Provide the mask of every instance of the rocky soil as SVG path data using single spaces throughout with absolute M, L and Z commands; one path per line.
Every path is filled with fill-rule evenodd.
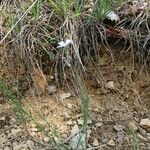
M 86 83 L 90 100 L 89 103 L 89 108 L 90 116 L 88 122 L 87 137 L 87 141 L 86 145 L 88 150 L 101 150 L 105 149 L 130 150 L 137 149 L 146 150 L 150 149 L 150 78 L 149 76 L 150 70 L 141 68 L 139 63 L 132 60 L 134 59 L 128 54 L 126 52 L 123 59 L 118 53 L 117 59 L 113 61 L 109 54 L 104 54 L 99 61 L 98 68 L 95 68 L 93 63 L 87 63 L 88 73 L 87 72 Z M 75 96 L 71 86 L 70 89 L 66 87 L 58 88 L 53 82 L 49 82 L 47 90 L 41 92 L 39 97 L 35 97 L 34 90 L 30 89 L 26 92 L 25 97 L 22 101 L 24 106 L 32 115 L 44 129 L 42 129 L 33 122 L 33 120 L 29 120 L 25 126 L 20 124 L 15 118 L 9 105 L 5 102 L 1 103 L 0 108 L 0 150 L 41 150 L 62 149 L 66 149 L 60 143 L 60 139 L 63 138 L 68 149 L 76 149 L 78 142 L 78 138 L 81 137 L 80 141 L 82 145 L 77 148 L 79 149 L 83 149 L 86 135 L 80 131 L 83 124 L 83 121 L 79 98 Z M 37 76 L 37 83 L 39 90 L 45 86 L 45 80 Z M 60 138 L 54 133 L 55 129 L 59 132 Z M 54 130 L 47 122 L 55 128 Z M 53 80 L 52 76 L 50 80 Z M 86 64 L 86 57 L 85 62 Z

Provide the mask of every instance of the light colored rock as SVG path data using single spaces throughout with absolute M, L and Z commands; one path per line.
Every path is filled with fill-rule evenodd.
M 5 121 L 6 118 L 5 117 L 1 117 L 0 120 L 1 121 Z
M 94 137 L 93 146 L 98 146 L 99 144 L 98 140 L 95 138 Z
M 75 124 L 72 129 L 71 131 L 71 135 L 69 136 L 72 136 L 78 133 L 79 132 L 79 128 L 77 124 Z
M 11 125 L 15 125 L 17 122 L 18 121 L 14 118 L 11 118 L 13 119 L 9 119 L 11 120 L 9 121 Z
M 115 143 L 113 139 L 111 139 L 106 143 L 110 146 L 115 146 Z
M 29 149 L 31 150 L 35 150 L 34 142 L 31 140 L 27 140 L 26 143 Z
M 33 132 L 37 132 L 39 130 L 36 128 L 30 128 L 30 131 Z
M 54 85 L 49 85 L 47 88 L 48 93 L 49 95 L 54 94 L 57 90 L 56 86 Z
M 64 93 L 60 94 L 60 99 L 63 100 L 69 98 L 71 95 L 71 93 L 67 92 L 68 93 Z
M 138 128 L 135 124 L 134 122 L 130 121 L 128 125 L 129 129 L 131 129 L 135 131 L 139 130 L 138 129 Z
M 115 88 L 115 85 L 113 81 L 108 81 L 106 84 L 106 88 L 112 90 L 116 89 Z
M 97 127 L 100 127 L 104 124 L 99 122 L 95 124 Z
M 5 147 L 4 150 L 11 150 L 11 148 L 9 147 Z
M 42 139 L 46 142 L 49 142 L 50 140 L 50 138 L 48 137 L 44 137 L 44 139 Z
M 58 137 L 54 137 L 54 141 L 57 143 L 60 143 L 61 142 L 59 138 Z
M 77 121 L 79 125 L 83 125 L 84 122 L 82 118 L 78 119 Z M 89 119 L 87 122 L 87 124 L 91 124 L 92 122 L 93 121 Z
M 74 150 L 83 150 L 85 146 L 86 136 L 84 133 L 78 133 L 78 134 L 71 138 L 70 143 L 70 147 Z
M 117 124 L 113 126 L 116 131 L 122 131 L 124 128 L 124 126 Z
M 71 109 L 73 108 L 72 104 L 68 103 L 67 106 L 70 110 Z
M 73 124 L 73 122 L 74 121 L 71 120 L 67 121 L 67 125 L 69 125 L 69 126 Z
M 146 119 L 142 119 L 140 122 L 140 126 L 147 130 L 150 130 L 150 119 L 148 118 L 144 118 Z
M 16 129 L 13 128 L 11 131 L 11 136 L 16 137 L 16 136 L 20 136 L 23 132 L 24 131 L 20 128 Z
M 23 144 L 25 143 L 18 143 L 20 144 L 15 143 L 15 145 L 13 142 L 14 147 L 13 145 L 13 150 L 22 150 L 23 148 Z
M 69 113 L 68 112 L 64 112 L 63 114 L 65 118 L 69 119 L 70 117 Z

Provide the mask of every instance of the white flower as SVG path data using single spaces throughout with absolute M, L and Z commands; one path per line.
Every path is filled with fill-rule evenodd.
M 107 15 L 106 17 L 112 21 L 116 21 L 116 22 L 120 20 L 118 15 L 113 11 L 110 11 Z
M 61 41 L 57 44 L 60 45 L 56 47 L 59 48 L 65 47 L 71 44 L 73 44 L 73 41 L 69 39 L 65 40 L 67 41 Z

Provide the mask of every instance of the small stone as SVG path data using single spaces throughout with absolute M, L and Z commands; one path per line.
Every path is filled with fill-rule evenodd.
M 39 130 L 36 128 L 31 128 L 30 130 L 33 132 L 37 132 Z
M 21 135 L 23 131 L 21 130 L 23 129 L 18 128 L 20 129 L 14 129 L 14 127 L 11 131 L 11 136 L 17 136 Z
M 49 85 L 47 88 L 49 96 L 50 95 L 56 92 L 57 90 L 56 86 L 54 85 Z
M 50 140 L 50 138 L 48 137 L 44 137 L 44 139 L 42 139 L 46 142 L 49 142 Z
M 75 124 L 72 129 L 71 132 L 71 136 L 72 136 L 79 132 L 79 128 L 77 124 Z
M 101 127 L 103 124 L 99 122 L 95 124 L 97 127 Z
M 106 88 L 112 90 L 116 89 L 115 88 L 115 85 L 113 81 L 108 81 L 106 84 Z
M 11 150 L 11 148 L 7 147 L 5 147 L 4 150 Z
M 117 124 L 113 126 L 116 131 L 122 131 L 124 128 L 124 126 Z
M 34 142 L 31 140 L 27 140 L 26 143 L 29 149 L 35 150 L 33 149 L 35 149 Z
M 129 144 L 130 143 L 130 139 L 126 136 L 124 138 L 125 143 Z
M 111 139 L 106 143 L 110 146 L 115 146 L 115 143 L 113 139 Z
M 65 118 L 69 119 L 70 117 L 69 113 L 68 112 L 64 112 L 63 114 Z
M 15 125 L 17 122 L 18 121 L 14 118 L 12 118 L 11 120 L 10 118 L 10 123 L 11 125 Z
M 93 132 L 89 129 L 88 131 L 87 129 L 87 138 L 89 138 L 91 133 Z
M 85 149 L 84 148 L 86 140 L 86 135 L 83 133 L 79 133 L 76 135 L 72 138 L 71 137 L 70 143 L 70 147 L 74 150 L 78 149 L 79 150 Z M 79 141 L 79 139 L 80 139 L 80 140 Z M 79 143 L 80 143 L 80 144 L 79 145 Z
M 99 144 L 98 140 L 95 138 L 94 137 L 93 146 L 98 146 Z
M 5 121 L 6 117 L 2 117 L 1 116 L 0 121 Z
M 134 117 L 134 120 L 139 123 L 140 119 L 138 117 Z
M 54 137 L 54 139 L 56 143 L 60 143 L 61 142 L 59 138 L 58 137 Z
M 83 125 L 84 123 L 83 119 L 78 119 L 77 121 L 79 125 Z M 89 119 L 87 122 L 87 124 L 91 124 L 92 122 L 93 121 Z
M 70 110 L 71 109 L 73 108 L 72 104 L 68 103 L 67 106 Z
M 148 118 L 144 118 L 146 119 L 142 119 L 140 122 L 140 126 L 147 130 L 150 130 L 150 119 Z
M 45 118 L 46 117 L 50 114 L 49 110 L 46 110 L 44 113 Z
M 68 93 L 64 93 L 60 94 L 60 99 L 64 100 L 65 99 L 69 98 L 71 95 L 71 93 L 67 92 Z
M 78 119 L 77 121 L 79 125 L 83 125 L 84 122 L 83 119 Z
M 19 143 L 15 142 L 13 144 L 13 150 L 22 150 L 23 148 L 24 142 Z
M 133 129 L 135 131 L 139 130 L 138 129 L 138 128 L 131 120 L 128 125 L 129 129 Z
M 73 124 L 72 120 L 68 120 L 70 121 L 67 121 L 67 125 L 69 125 L 69 126 Z

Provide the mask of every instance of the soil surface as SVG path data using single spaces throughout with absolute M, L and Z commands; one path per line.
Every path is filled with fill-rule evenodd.
M 150 72 L 149 68 L 140 64 L 131 54 L 131 52 L 123 52 L 114 47 L 113 46 L 115 56 L 112 56 L 111 53 L 105 53 L 99 58 L 99 62 L 96 65 L 94 62 L 89 63 L 85 61 L 87 67 L 86 80 L 86 84 L 89 97 L 89 103 L 90 117 L 88 121 L 88 127 L 87 146 L 89 150 L 98 149 L 102 150 L 103 149 L 132 150 L 139 147 L 142 150 L 146 150 L 150 149 L 150 76 Z M 30 89 L 26 92 L 25 97 L 22 101 L 24 106 L 36 119 L 38 123 L 42 125 L 43 129 L 37 126 L 33 120 L 29 120 L 26 126 L 20 125 L 13 115 L 11 107 L 6 103 L 0 103 L 0 150 L 42 150 L 59 149 L 56 147 L 51 147 L 53 142 L 59 143 L 58 137 L 56 137 L 55 130 L 57 130 L 70 146 L 73 150 L 73 138 L 80 132 L 80 128 L 83 124 L 80 100 L 74 93 L 70 85 L 70 90 L 68 87 L 58 88 L 53 82 L 49 82 L 49 91 L 46 90 L 41 93 L 39 97 L 35 95 L 34 90 Z M 43 78 L 37 77 L 37 84 L 40 91 L 46 84 Z M 146 124 L 142 124 L 145 118 Z M 53 128 L 49 126 L 47 122 L 54 127 Z M 45 133 L 41 132 L 44 130 Z

